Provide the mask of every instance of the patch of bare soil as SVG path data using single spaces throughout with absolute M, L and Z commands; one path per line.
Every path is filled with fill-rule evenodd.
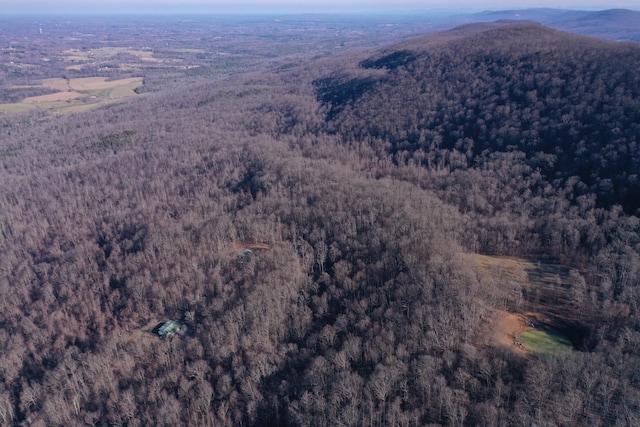
M 140 340 L 146 337 L 151 337 L 150 333 L 155 326 L 161 321 L 157 319 L 153 319 L 148 322 L 140 328 L 136 329 L 132 332 L 126 342 L 132 342 Z
M 570 335 L 567 324 L 575 329 L 575 325 L 571 324 L 572 316 L 571 307 L 568 295 L 568 268 L 545 260 L 528 260 L 516 258 L 491 256 L 476 254 L 463 254 L 464 259 L 475 271 L 485 290 L 484 302 L 487 308 L 476 338 L 477 345 L 494 346 L 506 346 L 523 355 L 528 353 L 520 339 L 520 333 L 535 329 L 558 329 Z
M 518 353 L 525 354 L 529 353 L 520 340 L 519 336 L 522 332 L 535 329 L 539 325 L 545 324 L 546 320 L 538 313 L 512 313 L 501 310 L 491 310 L 486 320 L 483 333 L 485 345 L 500 346 L 506 346 Z

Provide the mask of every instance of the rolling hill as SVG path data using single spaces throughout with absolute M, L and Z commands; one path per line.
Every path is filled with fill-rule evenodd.
M 496 153 L 522 154 L 523 163 L 540 173 L 549 181 L 573 182 L 575 196 L 596 195 L 598 206 L 620 205 L 630 214 L 640 209 L 638 198 L 638 152 L 640 97 L 640 49 L 638 45 L 607 42 L 564 33 L 535 24 L 507 21 L 485 24 L 471 24 L 442 33 L 438 36 L 413 40 L 394 46 L 360 62 L 355 70 L 317 80 L 318 97 L 327 107 L 327 128 L 359 140 L 368 138 L 376 148 L 398 158 L 411 159 L 431 168 L 465 169 L 485 162 Z

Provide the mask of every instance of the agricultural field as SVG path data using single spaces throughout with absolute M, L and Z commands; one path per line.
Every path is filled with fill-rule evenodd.
M 162 60 L 153 56 L 153 50 L 149 49 L 138 49 L 123 47 L 103 47 L 95 49 L 87 50 L 71 49 L 63 51 L 62 54 L 68 62 L 106 61 L 118 58 L 118 55 L 128 55 L 129 58 L 136 57 L 141 61 L 156 62 L 162 62 Z

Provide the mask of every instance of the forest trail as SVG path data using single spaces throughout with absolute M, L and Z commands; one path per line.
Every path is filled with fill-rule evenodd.
M 245 243 L 234 241 L 229 242 L 229 250 L 232 251 L 237 252 L 245 250 L 255 250 L 257 249 L 262 250 L 266 250 L 271 249 L 271 245 L 263 243 Z

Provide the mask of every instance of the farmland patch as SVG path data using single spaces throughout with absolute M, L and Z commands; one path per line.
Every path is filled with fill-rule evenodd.
M 104 77 L 87 77 L 74 79 L 52 78 L 42 80 L 40 85 L 33 85 L 17 87 L 17 89 L 32 88 L 47 88 L 59 91 L 50 94 L 28 97 L 19 102 L 4 104 L 0 104 L 0 112 L 7 113 L 15 113 L 29 111 L 36 108 L 50 110 L 56 113 L 66 113 L 84 111 L 117 101 L 124 98 L 137 96 L 135 89 L 143 85 L 143 78 L 139 77 L 111 80 Z

